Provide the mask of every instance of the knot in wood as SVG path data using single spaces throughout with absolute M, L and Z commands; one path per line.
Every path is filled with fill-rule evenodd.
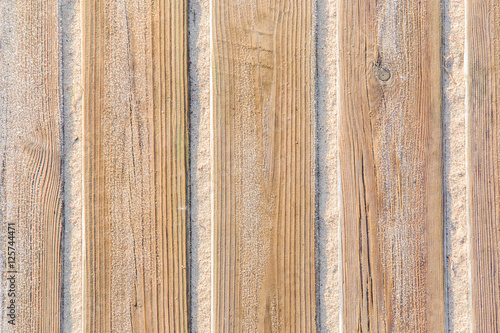
M 383 81 L 387 81 L 389 80 L 391 75 L 389 71 L 390 70 L 385 69 L 381 67 L 376 66 L 376 76 L 377 76 L 379 80 Z

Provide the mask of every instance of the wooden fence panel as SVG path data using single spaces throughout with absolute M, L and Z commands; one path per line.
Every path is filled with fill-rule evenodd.
M 193 219 L 212 219 L 212 272 L 210 287 L 202 275 L 193 274 L 192 286 L 213 298 L 194 301 L 193 321 L 207 312 L 196 308 L 198 301 L 212 304 L 212 332 L 311 332 L 337 329 L 320 325 L 326 314 L 338 314 L 343 332 L 444 332 L 446 321 L 470 322 L 474 332 L 500 331 L 500 5 L 498 1 L 469 0 L 463 5 L 467 14 L 463 20 L 460 1 L 418 0 L 157 0 L 81 0 L 81 6 L 53 0 L 0 1 L 0 262 L 1 332 L 60 332 L 62 318 L 72 327 L 82 326 L 81 320 L 60 314 L 83 312 L 83 332 L 187 332 L 189 328 L 189 262 L 202 257 L 188 253 L 189 192 L 188 188 L 189 136 L 188 36 L 194 47 L 207 47 L 203 36 L 211 35 L 211 60 L 192 52 L 192 78 L 211 66 L 211 108 L 204 108 L 203 80 L 193 84 L 192 100 L 203 116 L 211 114 L 211 129 L 195 123 L 193 154 L 201 153 L 197 140 L 211 136 L 211 166 L 200 163 L 190 171 L 197 180 L 212 188 L 212 211 L 205 210 Z M 316 158 L 316 146 L 331 144 L 338 136 L 339 182 L 338 198 L 326 188 L 321 194 L 339 201 L 341 259 L 315 261 L 315 232 L 325 232 L 324 242 L 336 242 L 335 230 L 316 230 L 316 219 L 336 221 L 336 214 L 316 214 L 317 179 L 331 181 L 335 176 L 316 178 L 326 163 L 337 158 L 337 145 Z M 74 181 L 79 157 L 83 166 L 83 274 L 76 283 L 75 257 L 68 254 L 62 268 L 62 231 L 75 242 L 74 220 L 62 215 L 80 203 L 62 192 L 80 191 L 80 187 L 62 186 Z M 316 143 L 316 110 L 328 117 L 338 106 L 314 87 L 316 79 L 321 86 L 337 80 L 339 131 L 325 128 L 325 143 Z M 462 63 L 456 32 L 442 38 L 442 6 L 446 26 L 458 31 L 466 25 L 466 43 L 467 111 L 454 109 L 462 102 L 459 91 L 465 76 L 455 75 Z M 445 287 L 443 209 L 453 210 L 446 222 L 448 254 L 460 261 L 470 241 L 470 276 L 461 276 L 466 269 L 454 269 L 451 257 Z M 316 76 L 316 43 L 327 52 L 338 50 L 338 81 L 334 59 L 326 75 Z M 341 310 L 327 302 L 333 298 L 332 275 L 315 273 L 338 269 L 342 275 Z M 457 148 L 466 136 L 456 132 L 461 111 L 467 113 L 467 171 L 458 160 L 466 154 Z M 325 22 L 338 22 L 338 30 L 316 40 L 315 5 Z M 78 127 L 79 117 L 83 117 L 83 156 L 71 148 L 71 128 Z M 467 172 L 467 201 L 460 196 L 451 178 Z M 470 313 L 454 305 L 470 282 Z M 73 108 L 62 116 L 66 101 L 61 82 L 73 86 Z M 442 101 L 456 124 L 442 136 Z M 82 68 L 83 110 L 79 110 L 78 91 L 80 64 Z M 72 296 L 62 301 L 62 276 Z M 451 138 L 455 141 L 443 158 L 442 144 Z M 469 234 L 465 232 L 467 220 L 457 212 L 467 206 Z M 209 181 L 196 169 L 212 167 Z M 444 69 L 454 85 L 441 82 Z M 441 47 L 449 48 L 447 59 L 442 60 Z M 207 198 L 197 194 L 193 208 Z M 443 194 L 443 165 L 448 186 Z M 81 64 L 73 61 L 82 47 Z M 453 197 L 443 208 L 443 195 Z M 65 159 L 63 151 L 70 150 L 73 158 Z M 190 36 L 188 30 L 188 16 L 192 19 Z
M 315 294 L 314 229 L 315 225 L 314 136 L 314 6 L 312 0 L 254 0 L 248 1 L 212 0 L 213 41 L 213 113 L 212 118 L 214 203 L 213 258 L 213 332 L 260 331 L 258 332 L 315 332 Z
M 472 0 L 467 2 L 467 19 L 468 85 L 467 89 L 468 121 L 468 203 L 471 249 L 472 325 L 473 332 L 491 332 L 500 330 L 500 161 L 500 23 L 500 5 L 498 1 Z
M 186 227 L 188 214 L 187 189 L 188 134 L 187 7 L 187 0 L 159 1 L 133 0 L 83 0 L 84 46 L 84 216 L 85 244 L 84 289 L 84 332 L 187 332 L 187 264 Z
M 1 261 L 2 267 L 0 294 L 2 302 L 0 332 L 59 332 L 61 319 L 61 233 L 62 229 L 61 172 L 61 108 L 59 40 L 59 2 L 55 0 L 39 1 L 3 1 L 0 5 L 0 190 Z
M 444 270 L 443 259 L 443 216 L 441 118 L 441 19 L 440 0 L 380 0 L 341 0 L 339 4 L 339 101 L 340 105 L 339 148 L 341 187 L 341 220 L 343 303 L 341 319 L 345 332 L 445 332 Z

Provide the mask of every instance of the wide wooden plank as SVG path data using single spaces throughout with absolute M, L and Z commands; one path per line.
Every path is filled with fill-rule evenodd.
M 474 332 L 500 332 L 500 39 L 500 5 L 499 1 L 471 0 L 467 2 L 467 65 L 468 71 L 467 94 L 468 118 L 468 166 L 468 206 L 471 248 L 471 267 L 472 309 L 472 328 Z
M 59 40 L 59 2 L 55 0 L 36 1 L 22 0 L 18 1 L 1 1 L 0 6 L 0 191 L 1 286 L 0 291 L 2 302 L 0 332 L 59 332 L 61 319 L 61 233 L 62 229 L 61 170 L 61 108 Z
M 343 298 L 342 323 L 344 332 L 445 332 L 444 270 L 443 261 L 443 218 L 441 118 L 441 19 L 440 0 L 341 0 L 339 4 L 339 94 L 340 112 L 339 135 L 342 218 L 341 222 Z
M 252 0 L 248 1 L 212 0 L 213 88 L 213 201 L 214 226 L 213 233 L 213 315 L 212 330 L 216 332 L 233 332 L 248 331 L 269 332 L 315 332 L 315 299 L 314 236 L 315 217 L 314 146 L 314 8 L 312 0 Z
M 84 305 L 84 332 L 187 332 L 187 259 L 186 233 L 188 212 L 187 201 L 188 121 L 187 22 L 187 0 L 157 1 L 135 0 L 84 0 L 83 5 L 84 39 L 84 217 L 85 228 Z

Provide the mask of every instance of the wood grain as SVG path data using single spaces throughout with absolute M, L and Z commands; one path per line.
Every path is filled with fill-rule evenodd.
M 313 1 L 295 0 L 278 1 L 268 0 L 234 1 L 230 0 L 212 0 L 213 43 L 213 133 L 214 228 L 213 233 L 213 314 L 212 331 L 219 332 L 257 331 L 262 332 L 315 332 L 315 293 L 314 242 L 315 211 L 314 150 L 314 68 Z
M 468 133 L 468 206 L 471 247 L 472 328 L 476 332 L 500 332 L 500 61 L 500 5 L 499 1 L 471 0 L 467 2 L 467 27 L 468 79 L 467 83 Z
M 444 270 L 443 261 L 443 216 L 441 118 L 441 18 L 440 2 L 436 0 L 354 0 L 342 0 L 339 4 L 339 101 L 340 105 L 339 148 L 341 187 L 341 234 L 343 294 L 342 324 L 344 332 L 445 332 Z
M 84 332 L 188 332 L 187 295 L 187 223 L 188 217 L 187 196 L 188 131 L 187 0 L 160 1 L 132 0 L 84 0 L 83 5 L 84 37 L 84 205 L 85 255 L 84 278 Z
M 39 1 L 22 0 L 18 1 L 5 1 L 0 3 L 0 211 L 1 265 L 2 269 L 0 294 L 2 298 L 0 332 L 59 332 L 61 319 L 61 233 L 62 229 L 61 172 L 61 126 L 59 34 L 59 2 L 54 0 Z M 14 304 L 14 312 L 6 308 Z

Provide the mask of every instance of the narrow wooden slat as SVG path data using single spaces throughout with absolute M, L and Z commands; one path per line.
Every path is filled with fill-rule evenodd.
M 441 118 L 441 19 L 440 0 L 341 0 L 339 7 L 339 92 L 340 114 L 339 135 L 342 218 L 341 222 L 343 298 L 342 320 L 344 332 L 445 332 L 445 304 L 444 295 Z
M 188 332 L 187 295 L 187 190 L 188 135 L 187 4 L 186 0 L 159 1 L 133 0 L 84 0 L 83 4 L 84 40 L 84 208 L 85 251 L 84 282 L 84 332 Z
M 315 215 L 314 150 L 314 69 L 313 0 L 254 0 L 248 1 L 212 0 L 213 88 L 213 113 L 212 118 L 214 203 L 213 256 L 213 332 L 311 332 L 315 331 L 314 219 Z
M 61 134 L 59 10 L 59 2 L 55 0 L 37 1 L 22 0 L 18 1 L 5 1 L 0 4 L 0 186 L 1 265 L 2 269 L 0 291 L 2 302 L 0 332 L 59 332 L 61 319 L 61 233 L 62 229 L 61 170 Z
M 467 22 L 468 84 L 467 88 L 468 114 L 468 206 L 471 248 L 472 326 L 474 332 L 500 332 L 500 57 L 500 5 L 499 1 L 471 0 L 467 2 Z

